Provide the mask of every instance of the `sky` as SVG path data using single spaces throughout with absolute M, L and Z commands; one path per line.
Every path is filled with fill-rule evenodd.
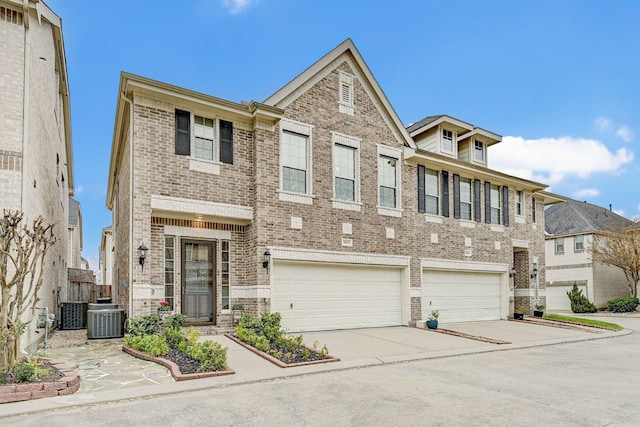
M 96 269 L 102 228 L 111 225 L 111 212 L 106 209 L 106 189 L 120 71 L 124 71 L 232 101 L 263 101 L 347 38 L 352 39 L 402 122 L 408 125 L 430 115 L 446 114 L 503 136 L 503 142 L 488 149 L 489 168 L 550 185 L 548 191 L 608 208 L 630 219 L 640 216 L 639 171 L 640 103 L 640 1 L 544 0 L 529 1 L 475 0 L 361 0 L 183 0 L 179 2 L 162 0 L 44 0 L 62 21 L 70 90 L 75 186 L 75 197 L 81 204 L 83 219 L 83 256 Z

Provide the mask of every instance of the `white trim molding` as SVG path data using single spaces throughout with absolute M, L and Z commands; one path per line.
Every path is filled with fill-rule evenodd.
M 215 220 L 216 218 L 233 220 L 238 223 L 245 224 L 251 223 L 253 219 L 253 208 L 249 206 L 235 205 L 208 201 L 158 195 L 151 195 L 150 206 L 151 204 L 152 215 L 164 212 L 170 214 L 182 214 L 176 216 L 189 216 L 187 217 L 205 216 L 211 218 L 203 218 L 206 220 Z
M 357 253 L 329 251 L 319 251 L 307 249 L 279 247 L 268 247 L 270 253 L 273 261 L 281 260 L 294 261 L 323 262 L 342 264 L 341 263 L 355 264 L 378 265 L 405 267 L 409 268 L 411 257 L 403 256 Z

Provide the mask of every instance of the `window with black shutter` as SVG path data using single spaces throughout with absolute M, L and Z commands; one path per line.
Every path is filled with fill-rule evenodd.
M 427 212 L 426 211 L 425 188 L 425 167 L 422 165 L 418 165 L 418 212 L 423 213 Z
M 455 174 L 453 174 L 453 189 L 454 195 L 453 193 L 454 203 L 454 218 L 459 220 L 460 216 L 460 179 L 459 175 Z
M 509 226 L 509 189 L 507 186 L 503 186 L 502 189 L 502 203 L 503 225 L 505 226 Z
M 475 179 L 473 183 L 474 187 L 474 192 L 473 196 L 474 204 L 474 214 L 476 222 L 481 222 L 481 183 L 479 179 Z
M 228 121 L 220 120 L 220 160 L 222 163 L 233 164 L 233 123 Z
M 176 129 L 175 142 L 175 154 L 180 155 L 190 155 L 190 112 L 177 109 L 175 111 L 175 125 Z
M 449 217 L 449 188 L 448 171 L 441 171 L 442 181 L 442 215 L 445 217 Z
M 485 201 L 485 223 L 490 224 L 491 222 L 491 186 L 490 182 L 485 181 L 484 185 Z

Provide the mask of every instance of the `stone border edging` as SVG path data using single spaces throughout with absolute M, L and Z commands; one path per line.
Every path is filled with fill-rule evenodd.
M 593 333 L 601 333 L 603 331 L 620 332 L 618 331 L 595 325 L 589 325 L 577 322 L 567 321 L 569 320 L 539 318 L 525 317 L 523 321 L 539 325 L 568 329 L 577 330 Z
M 183 374 L 176 363 L 167 359 L 159 357 L 155 357 L 127 346 L 123 345 L 121 350 L 134 357 L 160 364 L 168 368 L 171 373 L 173 378 L 177 381 L 181 381 L 205 378 L 227 375 L 235 374 L 235 372 L 227 366 L 227 369 L 222 371 L 211 371 L 188 374 Z
M 32 360 L 45 359 L 49 364 L 57 369 L 65 375 L 55 382 L 44 382 L 6 385 L 0 385 L 0 404 L 14 402 L 68 395 L 72 394 L 78 391 L 80 386 L 80 374 L 66 362 L 61 360 L 42 358 L 32 358 Z
M 306 362 L 301 362 L 289 364 L 285 363 L 274 357 L 264 352 L 259 350 L 252 346 L 240 340 L 236 337 L 230 334 L 225 334 L 225 336 L 240 345 L 252 352 L 258 355 L 268 361 L 282 368 L 286 368 L 293 367 L 303 366 L 326 363 L 341 361 L 336 357 L 328 354 L 326 359 L 310 361 Z

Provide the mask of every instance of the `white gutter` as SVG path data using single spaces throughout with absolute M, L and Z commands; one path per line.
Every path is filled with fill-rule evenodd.
M 134 163 L 133 158 L 133 134 L 134 125 L 133 121 L 134 117 L 133 112 L 133 103 L 122 92 L 120 96 L 125 102 L 129 104 L 130 110 L 129 139 L 130 146 L 129 161 L 129 169 L 130 173 L 129 184 L 129 237 L 128 254 L 129 258 L 128 267 L 128 280 L 129 284 L 128 288 L 129 298 L 129 306 L 128 308 L 129 316 L 133 316 L 133 186 L 133 170 Z M 120 209 L 120 204 L 118 204 L 115 209 Z

